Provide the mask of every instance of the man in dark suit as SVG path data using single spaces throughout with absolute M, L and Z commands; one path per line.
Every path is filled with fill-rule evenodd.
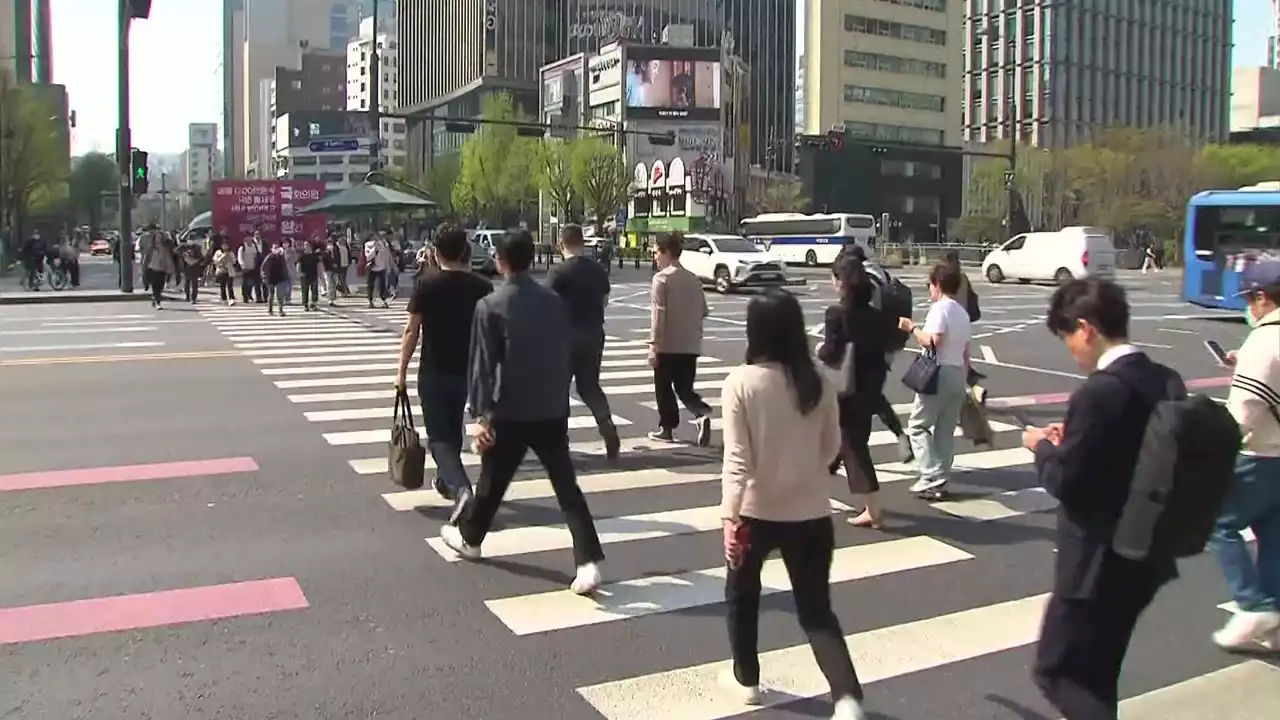
M 1171 370 L 1154 362 L 1127 341 L 1129 310 L 1123 287 L 1109 281 L 1092 278 L 1070 282 L 1055 291 L 1046 319 L 1049 330 L 1062 339 L 1079 366 L 1091 374 L 1071 396 L 1064 423 L 1024 430 L 1023 443 L 1033 452 L 1041 484 L 1059 501 L 1053 593 L 1048 602 L 1034 668 L 1035 683 L 1066 720 L 1116 720 L 1118 701 L 1118 676 L 1136 622 L 1162 585 L 1177 575 L 1173 558 L 1153 558 L 1135 563 L 1112 552 L 1112 537 L 1127 498 L 1147 422 L 1155 404 L 1170 395 L 1186 394 L 1180 378 Z

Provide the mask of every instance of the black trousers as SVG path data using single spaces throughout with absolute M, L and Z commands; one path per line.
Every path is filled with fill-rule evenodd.
M 151 291 L 153 304 L 161 304 L 164 298 L 163 293 L 165 286 L 166 273 L 160 270 L 154 270 L 149 268 L 144 271 L 144 279 L 146 283 L 146 287 Z
M 235 299 L 235 293 L 233 285 L 233 277 L 229 274 L 220 274 L 216 276 L 220 292 L 220 299 L 225 302 Z
M 872 419 L 875 413 L 877 401 L 855 397 L 841 398 L 840 417 L 840 426 L 842 438 L 842 447 L 840 456 L 833 465 L 833 471 L 842 463 L 845 468 L 848 487 L 851 493 L 855 495 L 873 493 L 879 490 L 878 480 L 869 446 L 869 440 L 872 429 Z
M 313 276 L 301 275 L 299 279 L 301 286 L 301 303 L 304 308 L 315 306 L 318 302 L 319 298 L 319 280 L 318 276 Z
M 373 303 L 375 283 L 378 289 L 378 295 L 381 300 L 385 301 L 389 296 L 386 278 L 386 271 L 376 271 L 368 269 L 366 279 L 366 292 L 368 302 Z
M 423 422 L 427 435 L 427 447 L 435 463 L 437 475 L 456 499 L 463 488 L 471 489 L 471 483 L 461 456 L 464 448 L 464 427 L 468 390 L 466 377 L 445 375 L 427 372 L 419 374 L 418 389 L 423 415 Z
M 659 416 L 659 427 L 666 429 L 673 429 L 679 426 L 680 416 L 677 398 L 692 413 L 698 416 L 709 414 L 711 409 L 693 388 L 696 377 L 698 355 L 688 354 L 659 353 L 654 371 L 655 393 Z
M 602 560 L 604 556 L 588 505 L 578 483 L 568 445 L 568 421 L 567 417 L 551 420 L 522 422 L 495 420 L 493 424 L 494 444 L 482 457 L 480 474 L 473 501 L 464 512 L 458 523 L 460 534 L 469 545 L 479 546 L 488 532 L 507 489 L 529 450 L 533 451 L 543 465 L 572 537 L 575 566 Z
M 265 302 L 261 280 L 260 272 L 256 270 L 245 269 L 241 279 L 241 298 L 243 302 L 247 303 L 255 301 L 260 302 Z
M 1094 591 L 1087 597 L 1068 597 L 1056 590 L 1048 602 L 1033 671 L 1035 682 L 1045 696 L 1066 720 L 1116 720 L 1118 711 L 1118 681 L 1123 661 L 1139 616 L 1153 600 L 1164 579 L 1143 571 L 1139 564 L 1102 561 Z
M 78 259 L 71 262 L 67 263 L 67 269 L 72 287 L 75 288 L 80 286 L 80 265 Z
M 889 430 L 896 436 L 901 437 L 905 434 L 900 418 L 894 411 L 891 404 L 885 395 L 881 394 L 874 410 L 874 414 L 878 417 L 888 430 Z
M 807 636 L 817 664 L 829 683 L 833 700 L 848 696 L 861 700 L 863 693 L 837 618 L 831 608 L 829 580 L 834 548 L 834 528 L 830 517 L 797 522 L 775 522 L 743 517 L 743 522 L 747 524 L 748 545 L 740 568 L 729 570 L 726 579 L 727 622 L 735 676 L 740 683 L 750 686 L 759 685 L 758 632 L 762 566 L 770 553 L 779 549 L 792 586 L 799 623 Z
M 613 422 L 608 399 L 600 385 L 600 375 L 604 346 L 604 339 L 602 335 L 598 340 L 579 340 L 571 350 L 571 371 L 577 393 L 583 402 L 591 412 L 595 421 L 603 436 L 616 436 L 617 432 Z
M 201 269 L 184 271 L 183 279 L 184 285 L 184 295 L 189 302 L 197 302 L 200 288 L 200 283 L 203 273 Z

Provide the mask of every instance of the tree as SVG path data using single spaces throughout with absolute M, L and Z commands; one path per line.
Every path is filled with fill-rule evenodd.
M 576 144 L 572 160 L 574 186 L 582 200 L 588 215 L 593 217 L 597 232 L 603 233 L 603 223 L 627 203 L 631 191 L 632 176 L 620 149 L 602 138 L 594 137 L 583 139 Z
M 539 152 L 542 168 L 542 189 L 547 195 L 553 209 L 561 224 L 570 222 L 575 191 L 574 172 L 574 157 L 578 144 L 576 140 L 568 141 L 553 139 L 543 143 Z
M 1198 183 L 1205 188 L 1237 188 L 1269 181 L 1280 180 L 1280 147 L 1254 144 L 1239 144 L 1235 145 L 1211 145 L 1204 148 L 1197 156 L 1195 169 Z
M 461 157 L 459 153 L 449 153 L 434 158 L 432 166 L 425 174 L 422 179 L 422 186 L 438 204 L 437 211 L 443 216 L 449 216 L 454 214 L 456 206 L 454 202 L 454 189 L 459 178 Z
M 537 155 L 536 140 L 518 135 L 514 126 L 482 123 L 463 145 L 457 182 L 453 185 L 452 198 L 454 206 L 467 208 L 482 219 L 501 223 L 507 214 L 515 212 L 523 216 L 526 209 L 536 197 L 540 171 L 535 161 Z M 518 112 L 510 93 L 498 93 L 484 98 L 481 120 L 518 121 L 527 119 Z
M 33 200 L 55 198 L 63 192 L 58 186 L 65 180 L 65 150 L 61 145 L 55 108 L 29 88 L 11 85 L 6 75 L 0 74 L 0 227 L 10 227 L 19 232 Z
M 763 185 L 752 183 L 751 188 L 751 197 L 749 201 L 752 211 L 756 214 L 793 212 L 797 213 L 806 211 L 810 204 L 810 200 L 803 193 L 803 187 L 799 181 L 784 179 L 780 181 L 775 181 L 771 178 Z
M 119 171 L 114 160 L 108 155 L 101 153 L 90 153 L 74 159 L 72 164 L 71 173 L 68 180 L 70 204 L 77 224 L 89 224 L 91 235 L 96 237 L 102 221 L 102 197 L 115 189 L 119 181 Z

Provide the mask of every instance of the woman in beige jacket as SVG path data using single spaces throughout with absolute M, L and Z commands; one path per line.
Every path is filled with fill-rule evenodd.
M 842 448 L 836 388 L 821 376 L 810 353 L 803 314 L 796 298 L 782 290 L 753 298 L 747 310 L 747 363 L 731 371 L 723 388 L 724 444 L 721 509 L 724 522 L 724 547 L 727 563 L 726 596 L 733 667 L 720 681 L 746 704 L 760 704 L 760 671 L 757 644 L 761 573 L 766 558 L 776 549 L 780 551 L 792 585 L 799 621 L 808 637 L 818 665 L 831 686 L 835 720 L 866 720 L 861 704 L 863 693 L 830 601 L 829 578 L 834 549 L 834 529 L 831 517 L 829 465 Z

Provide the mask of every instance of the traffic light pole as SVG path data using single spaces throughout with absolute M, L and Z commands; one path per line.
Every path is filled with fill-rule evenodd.
M 119 245 L 118 249 L 119 263 L 119 287 L 123 293 L 133 293 L 134 258 L 132 236 L 132 186 L 129 69 L 129 33 L 131 17 L 131 9 L 127 0 L 119 0 L 118 112 L 119 116 L 116 157 L 119 168 Z
M 381 149 L 382 140 L 381 131 L 381 62 L 378 50 L 379 26 L 379 0 L 372 0 L 372 34 L 369 58 L 369 87 L 370 95 L 369 114 L 374 136 L 373 143 L 371 147 L 371 170 L 375 171 L 380 169 Z

